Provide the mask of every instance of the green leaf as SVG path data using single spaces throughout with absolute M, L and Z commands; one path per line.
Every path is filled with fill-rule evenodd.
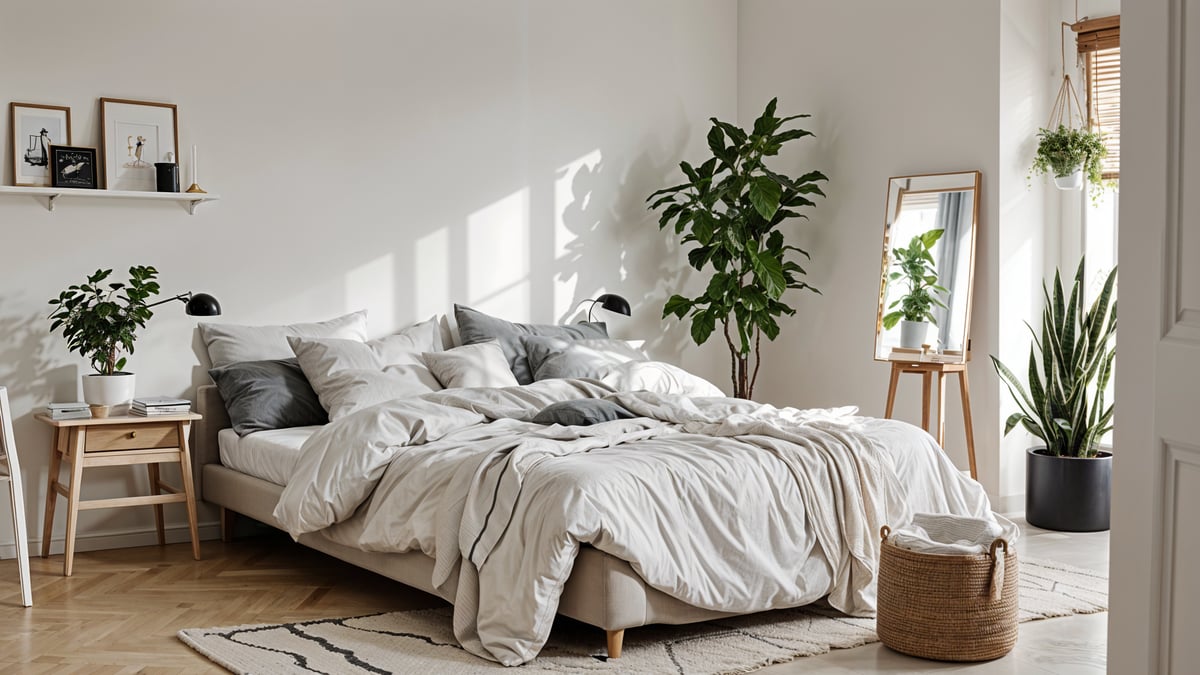
M 782 191 L 779 185 L 768 177 L 762 176 L 753 179 L 749 188 L 749 197 L 755 209 L 762 218 L 769 220 L 779 208 Z
M 669 298 L 664 307 L 663 314 L 663 319 L 670 315 L 674 315 L 678 318 L 682 318 L 693 306 L 692 301 L 677 294 Z

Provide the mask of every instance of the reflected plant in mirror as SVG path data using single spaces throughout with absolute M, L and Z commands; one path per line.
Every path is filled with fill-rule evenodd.
M 944 233 L 944 229 L 934 229 L 914 236 L 907 247 L 893 249 L 893 265 L 899 270 L 889 273 L 889 282 L 900 281 L 907 285 L 908 293 L 891 303 L 888 308 L 895 310 L 883 316 L 884 327 L 890 330 L 901 322 L 901 347 L 919 348 L 928 334 L 929 325 L 938 325 L 933 311 L 934 307 L 947 308 L 937 295 L 948 295 L 948 289 L 938 284 L 938 272 L 931 250 Z
M 875 359 L 884 361 L 929 358 L 944 362 L 960 362 L 966 359 L 971 308 L 973 268 L 981 179 L 979 171 L 903 176 L 889 179 L 879 282 Z M 923 345 L 929 345 L 937 355 L 924 353 Z

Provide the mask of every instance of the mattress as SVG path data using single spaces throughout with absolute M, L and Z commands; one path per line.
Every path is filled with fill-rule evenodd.
M 285 486 L 293 473 L 304 442 L 321 426 L 307 426 L 255 432 L 240 438 L 232 428 L 222 429 L 217 435 L 221 464 L 232 469 L 281 486 Z

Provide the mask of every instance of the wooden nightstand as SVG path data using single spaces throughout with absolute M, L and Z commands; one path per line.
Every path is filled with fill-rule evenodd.
M 182 502 L 186 504 L 194 558 L 200 560 L 197 518 L 188 437 L 191 422 L 202 418 L 197 414 L 187 414 L 153 417 L 127 416 L 65 420 L 54 420 L 44 413 L 35 418 L 53 427 L 53 436 L 42 540 L 42 556 L 48 558 L 57 496 L 61 495 L 67 499 L 68 511 L 63 574 L 71 577 L 78 515 L 79 510 L 147 505 L 154 506 L 158 544 L 165 544 L 162 504 Z M 80 494 L 84 467 L 136 465 L 147 465 L 152 495 L 90 500 L 80 500 Z M 179 462 L 183 485 L 178 488 L 161 481 L 158 464 L 165 462 Z M 58 479 L 63 462 L 69 466 L 70 484 L 64 487 Z

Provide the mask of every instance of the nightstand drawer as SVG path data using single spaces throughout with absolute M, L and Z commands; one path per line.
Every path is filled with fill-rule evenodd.
M 86 432 L 85 449 L 88 452 L 141 449 L 168 448 L 179 447 L 178 426 L 176 422 L 166 422 L 162 423 L 145 423 L 96 426 L 88 428 Z

